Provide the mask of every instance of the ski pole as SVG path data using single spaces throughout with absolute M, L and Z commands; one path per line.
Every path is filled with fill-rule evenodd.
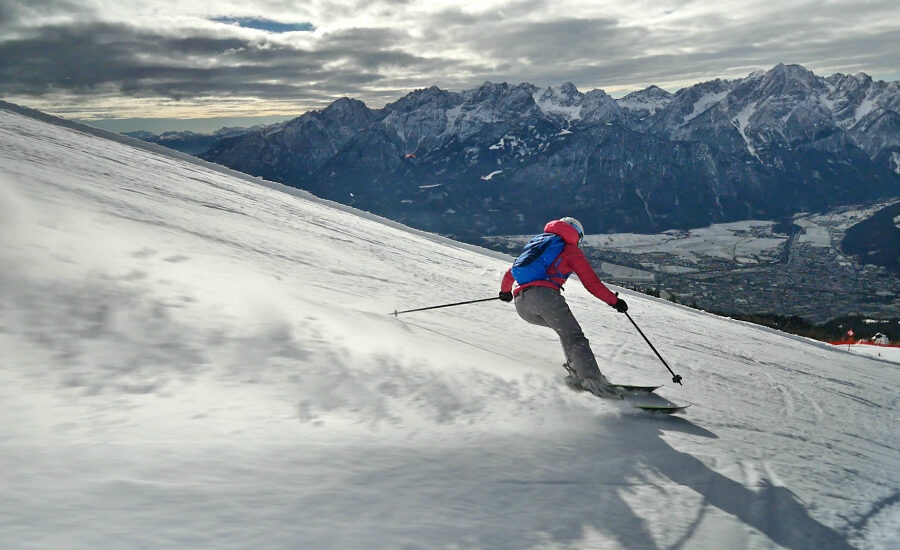
M 626 311 L 625 314 L 626 316 L 631 322 L 653 351 L 666 367 L 673 376 L 672 381 L 682 386 L 682 377 L 674 373 L 671 368 L 656 349 L 643 332 L 640 328 Z
M 497 300 L 499 299 L 499 296 L 495 297 L 468 301 L 432 306 L 401 311 L 395 311 L 388 314 L 397 316 L 400 314 L 412 312 L 422 311 L 443 308 L 462 305 L 483 302 Z

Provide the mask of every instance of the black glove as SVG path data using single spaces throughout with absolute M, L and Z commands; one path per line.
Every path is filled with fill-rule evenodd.
M 499 294 L 499 299 L 502 301 L 507 302 L 511 302 L 513 299 L 513 293 L 508 291 L 500 291 Z
M 618 298 L 614 305 L 612 307 L 617 311 L 621 313 L 626 313 L 628 309 L 627 303 L 622 299 Z

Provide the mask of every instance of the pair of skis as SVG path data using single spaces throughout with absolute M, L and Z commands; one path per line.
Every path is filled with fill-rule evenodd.
M 633 407 L 652 414 L 674 414 L 684 411 L 691 404 L 680 405 L 670 401 L 654 393 L 660 386 L 643 386 L 633 385 L 611 384 L 612 387 L 620 391 L 623 395 L 623 400 Z M 567 372 L 566 382 L 569 387 L 577 391 L 586 391 L 578 382 L 577 374 L 565 363 L 564 366 Z

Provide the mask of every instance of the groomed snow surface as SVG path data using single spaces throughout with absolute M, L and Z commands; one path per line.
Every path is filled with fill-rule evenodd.
M 393 310 L 495 296 L 509 260 L 172 154 L 162 154 L 0 110 L 0 485 L 0 549 L 589 549 L 894 549 L 900 545 L 900 442 L 897 435 L 900 377 L 897 365 L 623 291 L 633 317 L 685 381 L 674 388 L 665 369 L 626 319 L 570 282 L 565 296 L 585 328 L 603 370 L 613 381 L 666 384 L 661 395 L 694 405 L 679 417 L 655 417 L 569 390 L 563 383 L 562 354 L 553 332 L 521 322 L 511 305 L 497 301 L 392 317 Z
M 841 349 L 847 350 L 848 352 L 881 358 L 886 361 L 890 361 L 900 365 L 900 347 L 892 346 L 862 345 L 855 344 L 851 345 L 840 345 Z

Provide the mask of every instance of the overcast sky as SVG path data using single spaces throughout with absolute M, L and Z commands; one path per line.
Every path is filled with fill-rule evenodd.
M 615 97 L 652 84 L 674 91 L 686 85 L 715 78 L 734 78 L 781 63 L 799 63 L 821 75 L 864 72 L 881 80 L 900 80 L 900 23 L 897 0 L 847 1 L 763 0 L 628 0 L 574 1 L 562 0 L 460 1 L 372 0 L 351 1 L 287 0 L 190 2 L 183 0 L 0 0 L 0 98 L 72 118 L 149 118 L 295 116 L 346 95 L 378 108 L 415 89 L 433 85 L 452 90 L 468 89 L 485 81 L 558 85 L 571 80 L 582 92 L 599 87 Z

